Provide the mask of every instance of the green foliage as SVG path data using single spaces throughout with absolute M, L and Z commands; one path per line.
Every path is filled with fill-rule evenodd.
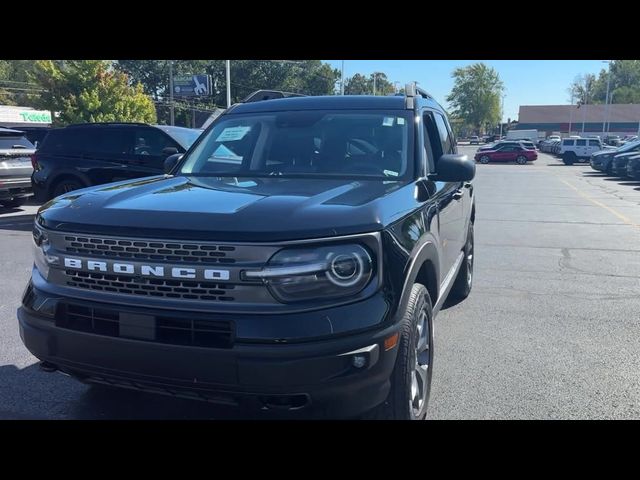
M 358 73 L 345 80 L 345 95 L 372 95 L 374 91 L 374 74 L 372 74 L 368 77 L 367 77 Z M 395 88 L 393 84 L 389 82 L 385 73 L 379 72 L 375 74 L 375 91 L 376 95 L 387 95 L 395 93 Z
M 452 115 L 475 128 L 478 133 L 485 129 L 498 123 L 501 117 L 501 97 L 504 87 L 497 72 L 492 68 L 482 63 L 477 63 L 466 67 L 455 69 L 452 75 L 454 79 L 454 87 L 446 99 L 454 109 Z
M 99 60 L 73 60 L 63 61 L 41 60 L 35 62 L 33 77 L 36 82 L 45 89 L 38 102 L 40 107 L 60 113 L 57 121 L 62 124 L 89 122 L 140 122 L 155 123 L 156 117 L 154 105 L 141 84 L 130 86 L 127 75 L 112 68 L 110 62 Z
M 609 88 L 611 103 L 625 104 L 632 103 L 640 103 L 640 60 L 613 60 L 611 64 L 611 75 Z M 569 87 L 569 93 L 573 95 L 574 103 L 604 104 L 606 100 L 607 84 L 609 80 L 609 67 L 602 69 L 598 75 L 589 74 L 578 76 Z
M 34 67 L 34 61 L 28 60 L 0 60 L 0 104 L 10 105 L 33 106 L 40 94 L 40 90 L 38 85 L 32 83 L 30 76 Z

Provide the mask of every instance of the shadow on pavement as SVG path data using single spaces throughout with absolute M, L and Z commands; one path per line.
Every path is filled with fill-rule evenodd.
M 0 216 L 0 230 L 25 231 L 32 231 L 35 214 L 26 214 L 22 215 L 12 216 L 4 218 Z
M 241 409 L 192 400 L 183 399 L 97 385 L 87 385 L 59 373 L 48 373 L 41 370 L 37 362 L 21 370 L 14 365 L 0 365 L 0 419 L 95 419 L 116 420 L 143 419 L 147 420 L 156 419 L 194 420 L 199 419 L 262 419 L 258 412 L 248 412 Z

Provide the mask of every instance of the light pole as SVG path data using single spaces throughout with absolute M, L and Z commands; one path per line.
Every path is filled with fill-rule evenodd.
M 504 99 L 506 96 L 507 95 L 502 95 L 501 111 L 500 126 L 500 140 L 502 137 L 503 129 L 503 125 L 504 107 Z
M 340 91 L 341 89 L 341 95 L 344 95 L 344 60 L 342 60 L 341 67 L 341 86 Z
M 584 88 L 585 101 L 583 107 L 584 107 L 583 114 L 582 130 L 582 134 L 583 136 L 585 131 L 586 113 L 586 109 L 588 102 L 588 81 L 589 80 L 585 79 L 585 90 Z
M 603 136 L 604 138 L 605 128 L 608 133 L 609 129 L 608 121 L 609 111 L 609 104 L 610 100 L 609 95 L 610 90 L 611 70 L 611 60 L 607 61 L 603 61 L 603 63 L 608 63 L 607 86 L 605 104 L 604 118 L 603 125 Z
M 170 89 L 170 123 L 173 127 L 175 120 L 174 103 L 174 90 L 173 67 L 173 61 L 171 60 L 169 61 Z
M 373 72 L 373 94 L 375 97 L 376 93 L 376 83 L 377 75 L 378 75 L 382 72 Z
M 568 130 L 568 135 L 569 137 L 571 136 L 572 122 L 573 112 L 573 108 L 574 92 L 572 88 L 571 93 L 571 98 L 570 103 L 571 101 L 570 110 L 570 114 Z
M 227 109 L 230 108 L 231 104 L 231 98 L 230 77 L 230 60 L 226 60 L 226 97 Z

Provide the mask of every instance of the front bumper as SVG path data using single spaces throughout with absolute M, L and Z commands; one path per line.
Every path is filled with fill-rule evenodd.
M 622 177 L 626 177 L 627 175 L 627 162 L 622 163 L 616 162 L 614 162 L 611 169 L 612 173 L 617 176 Z
M 397 346 L 385 352 L 384 340 L 398 331 L 398 324 L 386 324 L 374 330 L 304 342 L 270 342 L 246 341 L 238 338 L 225 348 L 170 344 L 123 336 L 122 325 L 116 337 L 68 328 L 52 304 L 38 313 L 23 306 L 18 311 L 20 333 L 23 343 L 39 359 L 54 364 L 61 370 L 90 383 L 107 383 L 115 386 L 229 404 L 314 417 L 350 417 L 365 412 L 384 401 L 390 388 L 389 379 L 395 364 Z M 354 355 L 363 355 L 367 363 L 361 367 L 354 366 Z M 262 319 L 265 325 L 278 323 L 276 315 L 267 315 Z M 146 309 L 124 308 L 129 313 L 155 313 Z M 117 308 L 110 304 L 94 303 L 95 308 Z M 57 302 L 65 302 L 65 298 L 57 298 Z M 27 299 L 24 304 L 34 306 Z
M 10 178 L 0 178 L 0 199 L 7 199 L 30 196 L 33 192 L 30 179 L 20 179 Z

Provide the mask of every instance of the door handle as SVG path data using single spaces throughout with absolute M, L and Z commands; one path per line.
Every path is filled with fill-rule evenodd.
M 463 198 L 463 191 L 459 189 L 460 190 L 456 190 L 453 194 L 453 199 L 455 200 L 459 200 Z

